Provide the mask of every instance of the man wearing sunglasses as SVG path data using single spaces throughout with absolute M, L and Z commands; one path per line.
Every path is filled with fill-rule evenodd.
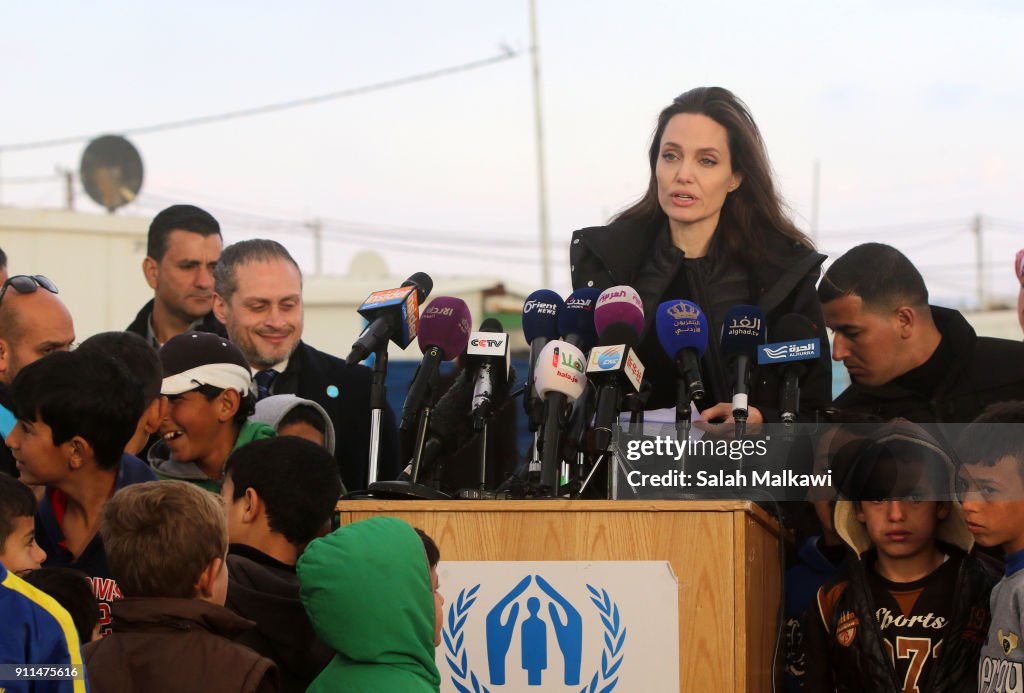
M 213 287 L 213 270 L 220 256 L 222 241 L 219 223 L 207 211 L 192 205 L 172 205 L 155 216 L 148 231 L 147 256 L 143 262 L 143 271 L 147 282 L 154 291 L 154 298 L 143 307 L 127 330 L 143 337 L 157 350 L 174 336 L 189 331 L 211 332 L 226 338 L 224 326 L 211 314 Z
M 9 388 L 14 378 L 22 368 L 51 352 L 69 350 L 75 338 L 71 315 L 57 294 L 57 287 L 44 275 L 15 275 L 6 279 L 0 289 L 0 433 L 5 438 L 14 424 L 13 409 Z M 6 446 L 0 443 L 0 472 L 15 474 L 14 460 Z

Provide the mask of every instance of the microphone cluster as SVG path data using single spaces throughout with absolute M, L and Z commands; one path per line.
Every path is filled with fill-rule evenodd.
M 639 293 L 631 287 L 622 285 L 604 289 L 578 289 L 563 300 L 555 291 L 544 289 L 531 293 L 522 307 L 522 330 L 530 351 L 522 402 L 530 431 L 535 433 L 536 458 L 531 455 L 533 469 L 539 468 L 539 478 L 533 478 L 534 495 L 560 495 L 575 455 L 586 448 L 604 454 L 612 451 L 614 428 L 623 411 L 631 411 L 631 423 L 642 422 L 644 405 L 652 389 L 649 375 L 636 350 L 652 327 L 662 349 L 674 366 L 677 430 L 687 435 L 694 402 L 702 409 L 711 404 L 702 366 L 711 338 L 709 321 L 701 307 L 689 300 L 670 300 L 653 307 L 654 315 L 648 315 Z M 385 364 L 388 341 L 404 348 L 416 339 L 423 355 L 402 410 L 401 429 L 416 430 L 415 454 L 401 481 L 371 484 L 371 488 L 405 483 L 415 487 L 440 456 L 456 451 L 482 432 L 493 413 L 504 404 L 515 381 L 508 335 L 498 320 L 489 319 L 473 332 L 470 309 L 462 299 L 448 296 L 436 297 L 419 312 L 433 285 L 428 275 L 416 273 L 399 288 L 372 293 L 357 310 L 369 322 L 345 360 L 351 364 L 375 353 Z M 730 410 L 740 436 L 744 434 L 749 408 L 751 364 L 778 368 L 782 382 L 779 403 L 782 422 L 792 424 L 799 413 L 800 380 L 822 353 L 815 326 L 803 316 L 789 313 L 777 321 L 772 332 L 776 342 L 769 343 L 765 316 L 756 305 L 737 305 L 726 312 L 716 344 L 728 365 L 731 394 Z M 438 393 L 439 365 L 460 357 L 464 369 L 445 393 Z M 515 477 L 525 483 L 524 464 Z

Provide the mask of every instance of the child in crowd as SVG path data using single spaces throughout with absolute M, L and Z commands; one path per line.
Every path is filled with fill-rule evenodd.
M 281 691 L 303 692 L 331 659 L 333 652 L 316 637 L 299 597 L 299 582 L 294 565 L 307 544 L 321 534 L 322 528 L 329 521 L 341 491 L 341 483 L 334 457 L 324 448 L 301 438 L 287 436 L 251 442 L 233 453 L 226 462 L 222 496 L 226 504 L 229 542 L 228 566 L 229 578 L 226 606 L 240 616 L 256 622 L 256 628 L 236 640 L 278 663 L 281 676 Z
M 978 657 L 988 622 L 988 598 L 998 574 L 982 557 L 970 552 L 973 542 L 959 505 L 949 500 L 955 492 L 955 466 L 951 455 L 921 427 L 901 420 L 883 427 L 857 450 L 843 479 L 834 513 L 834 530 L 853 551 L 843 575 L 821 588 L 805 619 L 806 691 L 974 691 Z
M 304 399 L 292 394 L 282 394 L 269 396 L 256 403 L 252 420 L 266 423 L 274 428 L 278 436 L 295 436 L 306 439 L 324 448 L 333 455 L 335 447 L 335 431 L 331 420 L 322 406 L 312 400 Z
M 165 481 L 135 485 L 121 491 L 105 506 L 101 531 L 111 566 L 125 597 L 113 606 L 113 633 L 84 648 L 92 693 L 111 691 L 143 691 L 150 693 L 189 691 L 228 691 L 244 693 L 278 690 L 276 666 L 271 661 L 232 641 L 253 625 L 223 607 L 228 586 L 226 517 L 221 499 L 187 482 Z
M 110 356 L 123 365 L 142 387 L 144 403 L 144 411 L 138 422 L 135 433 L 125 446 L 124 453 L 139 457 L 148 446 L 151 439 L 158 430 L 166 412 L 167 400 L 161 395 L 162 373 L 161 363 L 154 348 L 143 338 L 131 332 L 112 331 L 97 334 L 87 339 L 78 347 L 78 351 L 96 350 Z
M 439 590 L 439 579 L 437 568 L 440 558 L 440 551 L 433 539 L 425 532 L 419 528 L 415 529 L 423 544 L 427 559 L 435 603 L 435 625 L 434 644 L 437 648 L 441 643 L 441 632 L 443 624 L 443 606 L 444 600 Z
M 792 693 L 801 690 L 806 664 L 803 648 L 803 617 L 822 585 L 839 575 L 845 564 L 847 548 L 833 526 L 833 512 L 836 500 L 835 475 L 832 487 L 813 487 L 807 495 L 819 524 L 819 534 L 809 536 L 800 547 L 797 564 L 787 570 L 785 592 L 786 672 L 786 688 Z M 834 424 L 824 429 L 815 447 L 813 474 L 824 474 L 833 468 L 835 461 L 840 458 L 835 471 L 844 466 L 843 454 L 853 448 L 869 428 L 865 426 Z
M 0 563 L 0 610 L 3 633 L 0 637 L 0 661 L 8 665 L 59 667 L 76 670 L 78 678 L 44 681 L 17 679 L 0 674 L 0 691 L 51 693 L 87 693 L 86 672 L 77 631 L 70 615 L 55 599 L 9 571 Z
M 92 581 L 83 573 L 75 569 L 59 567 L 47 567 L 27 572 L 22 576 L 25 581 L 54 598 L 70 614 L 82 645 L 89 643 L 100 636 L 99 613 L 92 589 Z
M 159 478 L 189 481 L 215 493 L 219 493 L 224 463 L 231 452 L 254 440 L 273 437 L 273 427 L 248 419 L 254 409 L 255 398 L 249 366 L 238 348 L 223 338 L 211 333 L 187 332 L 171 338 L 159 351 L 164 376 L 161 391 L 169 400 L 168 412 L 160 427 L 161 440 L 150 449 L 148 459 Z
M 963 431 L 958 446 L 962 466 L 960 474 L 962 503 L 969 529 L 979 544 L 988 547 L 1001 547 L 1005 552 L 1005 574 L 992 591 L 991 600 L 992 619 L 978 668 L 977 689 L 980 693 L 995 693 L 1024 690 L 1024 402 L 1014 401 L 991 405 Z
M 18 480 L 0 472 L 0 562 L 9 572 L 22 576 L 29 571 L 38 569 L 46 558 L 46 553 L 38 546 L 35 536 L 35 517 L 38 507 L 36 497 L 28 487 Z
M 310 693 L 438 692 L 441 678 L 434 661 L 442 600 L 434 591 L 423 543 L 413 528 L 398 518 L 376 517 L 341 527 L 330 535 L 312 541 L 297 563 L 301 598 L 319 637 L 335 651 L 334 657 L 309 688 Z
M 24 483 L 46 486 L 36 517 L 36 541 L 46 554 L 44 565 L 74 567 L 92 578 L 93 593 L 99 603 L 101 632 L 106 632 L 109 624 L 109 605 L 121 595 L 108 565 L 98 529 L 102 509 L 116 490 L 155 478 L 147 466 L 133 456 L 122 457 L 125 446 L 134 434 L 143 409 L 143 396 L 136 380 L 114 359 L 93 350 L 85 352 L 54 352 L 30 364 L 18 373 L 12 388 L 17 424 L 7 438 Z

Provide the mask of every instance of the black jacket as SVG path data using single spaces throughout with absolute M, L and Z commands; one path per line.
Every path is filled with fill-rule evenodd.
M 878 386 L 867 386 L 854 383 L 836 398 L 834 405 L 844 411 L 875 414 L 886 420 L 899 416 L 917 422 L 936 422 L 967 423 L 977 417 L 989 404 L 1011 400 L 1024 400 L 1024 342 L 978 336 L 959 311 L 931 306 L 933 320 L 955 357 L 949 370 L 930 398 L 893 382 Z
M 806 616 L 804 643 L 808 665 L 804 688 L 814 693 L 853 692 L 899 693 L 904 690 L 902 681 L 897 681 L 894 669 L 888 657 L 878 622 L 866 572 L 869 568 L 863 558 L 849 559 L 847 573 L 822 587 Z M 932 693 L 974 693 L 977 689 L 977 672 L 980 649 L 986 638 L 989 619 L 989 599 L 992 588 L 1000 579 L 1000 573 L 987 556 L 964 552 L 956 547 L 945 547 L 951 554 L 950 560 L 960 560 L 948 624 L 942 636 L 942 648 L 928 680 L 921 681 L 920 690 Z M 851 612 L 856 614 L 858 622 L 851 642 L 842 643 L 840 617 Z M 826 661 L 832 666 L 830 672 L 823 665 Z
M 367 485 L 370 441 L 370 398 L 372 370 L 362 365 L 347 366 L 343 360 L 318 350 L 301 341 L 291 355 L 285 371 L 276 378 L 271 389 L 272 394 L 294 394 L 314 401 L 323 407 L 333 423 L 336 437 L 335 455 L 345 487 L 351 492 L 365 489 Z M 378 460 L 378 480 L 395 480 L 401 471 L 398 453 L 398 434 L 393 411 L 385 404 L 381 418 L 380 444 Z
M 287 566 L 251 547 L 239 544 L 231 544 L 228 556 L 229 584 L 225 606 L 240 616 L 255 622 L 257 627 L 238 636 L 235 641 L 274 661 L 279 666 L 281 691 L 302 693 L 333 657 L 334 652 L 317 638 L 299 596 L 299 582 L 294 566 Z
M 574 232 L 569 250 L 573 288 L 591 287 L 601 289 L 617 285 L 631 285 L 643 299 L 646 321 L 639 354 L 646 368 L 645 375 L 655 388 L 647 406 L 654 408 L 675 405 L 676 367 L 660 348 L 651 348 L 652 340 L 646 337 L 653 329 L 657 308 L 683 264 L 684 253 L 672 244 L 667 225 L 661 222 L 646 225 L 630 220 L 618 220 L 607 226 L 586 228 Z M 823 318 L 815 287 L 825 256 L 775 233 L 766 236 L 766 244 L 782 263 L 765 262 L 747 270 L 752 299 L 764 313 L 768 327 L 768 341 L 772 342 L 771 327 L 783 314 L 796 313 L 808 318 L 817 328 L 822 354 L 801 382 L 801 418 L 810 418 L 831 401 L 831 365 Z M 709 395 L 701 406 L 708 406 L 731 399 L 732 384 L 718 346 L 719 336 L 712 326 L 707 350 L 702 361 L 702 372 Z M 754 363 L 751 370 L 751 403 L 759 408 L 768 422 L 779 421 L 780 374 L 776 368 L 760 368 Z M 703 308 L 708 305 L 708 293 L 715 287 L 693 286 L 691 296 L 671 296 L 691 300 Z
M 150 299 L 140 310 L 132 322 L 125 331 L 132 332 L 146 339 L 148 338 L 149 324 L 153 309 L 154 300 Z M 197 331 L 214 333 L 224 338 L 228 336 L 224 325 L 218 321 L 211 310 L 200 321 L 193 329 Z M 154 348 L 159 348 L 159 345 L 153 344 Z

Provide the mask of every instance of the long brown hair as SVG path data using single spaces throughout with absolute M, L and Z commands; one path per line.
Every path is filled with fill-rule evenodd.
M 728 256 L 737 258 L 749 266 L 770 256 L 764 236 L 766 230 L 773 230 L 809 248 L 814 248 L 811 240 L 793 224 L 776 190 L 767 153 L 761 134 L 746 105 L 729 90 L 719 87 L 698 87 L 682 94 L 660 113 L 649 151 L 649 158 L 651 174 L 647 191 L 638 202 L 616 215 L 615 219 L 635 220 L 647 224 L 665 220 L 666 216 L 659 203 L 656 170 L 662 136 L 670 120 L 678 114 L 686 113 L 706 115 L 727 130 L 732 169 L 743 174 L 743 183 L 725 199 L 718 225 L 725 233 L 715 233 L 716 244 L 721 244 Z

